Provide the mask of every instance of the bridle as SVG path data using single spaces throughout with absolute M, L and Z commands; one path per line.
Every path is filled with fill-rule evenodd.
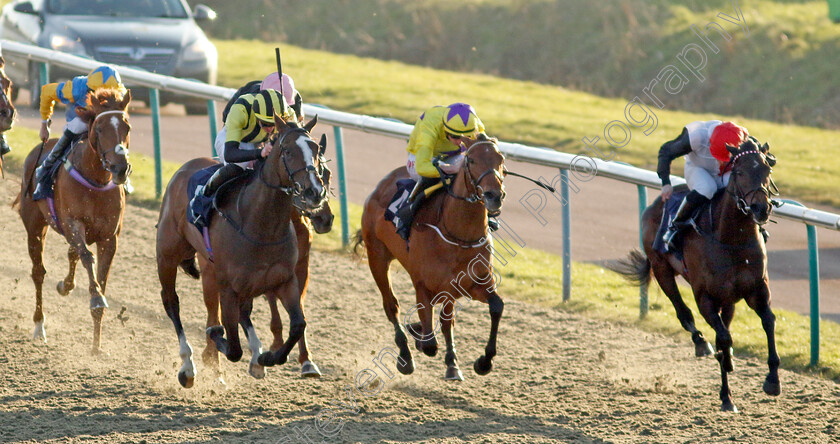
M 273 144 L 280 149 L 280 155 L 287 177 L 292 183 L 290 186 L 270 184 L 263 175 L 263 167 L 259 168 L 258 178 L 263 184 L 272 189 L 276 189 L 294 197 L 298 197 L 302 195 L 304 188 L 299 183 L 294 180 L 294 176 L 302 172 L 313 174 L 318 177 L 319 180 L 323 185 L 322 176 L 314 165 L 306 165 L 295 170 L 290 169 L 288 157 L 291 151 L 283 146 L 285 139 L 292 134 L 298 134 L 306 137 L 307 143 L 311 142 L 315 144 L 307 130 L 299 127 L 292 127 L 282 133 L 279 138 L 271 139 L 267 142 Z M 299 199 L 294 199 L 293 204 L 296 208 L 302 211 L 306 211 Z M 320 195 L 321 201 L 326 198 L 326 187 L 322 187 Z M 323 160 L 323 156 L 318 156 L 319 163 Z
M 93 147 L 97 154 L 104 169 L 110 172 L 110 169 L 113 164 L 106 158 L 106 154 L 113 151 L 116 155 L 126 157 L 128 153 L 128 148 L 121 143 L 119 143 L 112 148 L 101 151 Z M 125 117 L 127 115 L 126 111 L 118 110 L 109 110 L 97 114 L 90 126 L 90 133 L 88 139 L 92 141 L 96 139 L 96 144 L 99 146 L 98 137 L 91 137 L 91 135 L 95 133 L 97 127 L 97 123 L 100 118 L 107 115 L 119 115 L 123 117 L 122 121 L 128 123 Z M 131 167 L 129 163 L 129 172 Z
M 447 194 L 454 198 L 468 202 L 468 203 L 483 202 L 483 195 L 484 191 L 480 184 L 485 177 L 492 173 L 498 179 L 500 183 L 503 182 L 503 175 L 495 168 L 491 168 L 481 173 L 476 179 L 471 170 L 469 152 L 476 146 L 484 144 L 496 145 L 491 141 L 479 141 L 472 144 L 470 148 L 464 155 L 464 166 L 461 171 L 465 176 L 465 183 L 467 184 L 468 192 L 467 196 L 462 196 L 455 194 L 452 190 L 451 186 L 446 186 Z M 504 186 L 501 190 L 503 199 L 505 195 Z
M 747 201 L 753 194 L 761 193 L 768 203 L 769 211 L 772 211 L 772 208 L 781 206 L 780 202 L 773 199 L 771 196 L 779 196 L 779 191 L 774 181 L 769 177 L 769 186 L 762 185 L 744 193 L 735 177 L 732 177 L 734 192 L 730 191 L 727 187 L 727 193 L 731 195 L 735 200 L 737 208 L 746 216 L 751 216 L 756 224 L 762 225 L 768 222 L 759 222 L 756 217 Z M 732 167 L 732 176 L 743 173 L 735 169 L 735 165 L 738 159 L 750 154 L 755 154 L 759 156 L 763 164 L 769 166 L 772 174 L 772 164 L 775 164 L 775 157 L 768 153 L 766 155 L 758 150 L 751 149 L 746 151 L 739 152 L 728 162 L 727 169 Z

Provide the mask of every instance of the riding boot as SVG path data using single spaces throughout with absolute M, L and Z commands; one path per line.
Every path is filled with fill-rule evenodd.
M 210 178 L 207 182 L 198 192 L 200 192 L 206 197 L 211 197 L 221 185 L 238 176 L 244 172 L 245 169 L 234 163 L 228 163 L 217 170 Z
M 7 141 L 5 133 L 1 134 L 0 135 L 0 157 L 1 157 L 7 154 L 12 150 Z
M 410 230 L 415 214 L 427 197 L 425 190 L 429 188 L 433 185 L 439 182 L 440 178 L 435 178 L 421 177 L 408 199 L 407 203 L 403 204 L 396 214 L 399 222 L 397 232 L 404 240 L 408 241 Z
M 709 201 L 709 199 L 693 189 L 686 195 L 679 208 L 666 233 L 664 234 L 662 239 L 667 248 L 673 247 L 672 242 L 675 236 L 687 225 L 693 214 L 698 208 Z
M 39 167 L 35 170 L 35 179 L 37 183 L 36 187 L 33 193 L 33 200 L 38 200 L 52 196 L 53 178 L 52 170 L 56 162 L 63 157 L 64 154 L 78 136 L 70 130 L 65 129 L 62 135 Z

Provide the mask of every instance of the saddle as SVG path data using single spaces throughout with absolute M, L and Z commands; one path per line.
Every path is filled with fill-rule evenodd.
M 703 212 L 709 212 L 711 217 L 711 211 L 712 207 L 719 199 L 721 194 L 725 193 L 725 189 L 718 190 L 711 200 L 695 209 L 693 213 L 687 222 L 687 226 L 676 234 L 672 242 L 672 247 L 666 250 L 666 246 L 662 238 L 675 217 L 684 198 L 689 192 L 688 187 L 682 186 L 676 188 L 671 197 L 664 203 L 663 207 L 662 218 L 653 243 L 653 249 L 660 253 L 669 253 L 679 260 L 683 260 L 683 245 L 685 234 L 688 229 L 692 229 L 702 234 L 701 229 L 698 224 L 701 216 Z M 710 216 L 706 222 L 709 232 L 713 231 L 713 222 Z

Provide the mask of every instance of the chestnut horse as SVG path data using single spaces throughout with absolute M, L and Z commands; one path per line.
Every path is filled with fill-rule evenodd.
M 4 133 L 12 128 L 16 114 L 16 110 L 12 104 L 11 93 L 12 82 L 6 74 L 4 70 L 5 62 L 4 58 L 0 55 L 0 134 Z M 0 174 L 4 175 L 3 168 L 3 159 L 2 157 L 4 153 L 0 152 Z
M 207 327 L 208 340 L 231 361 L 237 361 L 243 356 L 236 324 L 242 324 L 252 355 L 249 371 L 255 378 L 264 376 L 263 366 L 284 364 L 291 349 L 304 335 L 306 323 L 301 302 L 300 284 L 296 268 L 298 264 L 298 242 L 292 221 L 294 195 L 298 196 L 304 211 L 320 208 L 326 199 L 326 190 L 319 176 L 321 157 L 324 147 L 314 143 L 309 134 L 318 119 L 313 119 L 303 127 L 275 116 L 275 123 L 280 136 L 274 140 L 272 149 L 265 161 L 256 163 L 256 172 L 250 181 L 232 183 L 230 192 L 217 199 L 218 213 L 211 221 L 208 231 L 213 254 L 212 261 L 202 235 L 186 218 L 189 197 L 186 190 L 188 179 L 197 171 L 213 164 L 213 160 L 205 158 L 190 160 L 174 174 L 168 186 L 162 203 L 157 235 L 157 260 L 163 305 L 175 328 L 179 340 L 182 365 L 177 378 L 183 387 L 193 386 L 196 371 L 192 358 L 192 348 L 186 338 L 180 318 L 179 299 L 175 287 L 178 266 L 194 277 L 198 277 L 195 261 L 196 252 L 200 256 L 203 291 L 208 312 Z M 266 293 L 272 306 L 272 331 L 279 331 L 280 323 L 275 301 L 280 300 L 290 317 L 289 337 L 276 348 L 262 354 L 262 347 L 250 319 L 253 298 Z M 205 361 L 212 361 L 216 353 L 209 343 L 203 354 Z M 221 326 L 217 311 L 221 306 Z
M 396 258 L 408 272 L 414 285 L 420 322 L 407 326 L 415 338 L 415 346 L 429 356 L 437 354 L 437 344 L 433 327 L 433 306 L 441 302 L 440 321 L 446 345 L 446 379 L 462 380 L 454 346 L 453 331 L 457 303 L 455 299 L 465 295 L 469 298 L 488 303 L 490 315 L 490 336 L 483 355 L 474 363 L 474 370 L 482 376 L 490 372 L 496 351 L 496 338 L 504 303 L 496 292 L 488 242 L 488 212 L 495 215 L 500 211 L 505 193 L 503 185 L 504 157 L 498 149 L 495 140 L 482 135 L 466 151 L 462 167 L 452 180 L 446 191 L 430 198 L 419 210 L 412 227 L 408 245 L 396 232 L 394 224 L 385 219 L 385 212 L 397 190 L 396 181 L 409 178 L 405 166 L 394 170 L 383 179 L 365 202 L 361 229 L 356 237 L 356 248 L 363 243 L 367 253 L 370 270 L 382 296 L 385 313 L 395 329 L 395 341 L 401 351 L 397 366 L 402 374 L 412 374 L 414 366 L 401 316 L 399 303 L 392 290 L 389 274 L 390 263 Z
M 34 171 L 55 143 L 53 139 L 34 148 L 25 159 L 21 191 L 13 205 L 20 203 L 20 215 L 27 231 L 29 252 L 32 263 L 32 278 L 36 288 L 35 329 L 32 338 L 46 340 L 42 302 L 42 287 L 46 271 L 43 264 L 44 241 L 48 225 L 64 236 L 70 245 L 68 253 L 69 268 L 67 276 L 56 285 L 59 294 L 66 295 L 75 287 L 75 267 L 80 259 L 89 277 L 90 308 L 93 319 L 93 353 L 99 352 L 102 319 L 107 303 L 104 295 L 111 264 L 116 251 L 125 207 L 125 193 L 123 187 L 131 171 L 128 154 L 130 124 L 127 110 L 131 97 L 130 92 L 123 93 L 113 89 L 104 89 L 90 95 L 87 108 L 77 110 L 77 115 L 89 125 L 88 137 L 73 146 L 63 168 L 59 168 L 54 183 L 54 198 L 32 201 L 31 191 L 34 187 Z M 86 246 L 96 243 L 96 257 Z
M 683 328 L 692 333 L 696 356 L 708 355 L 710 349 L 701 332 L 696 329 L 691 311 L 682 300 L 675 278 L 681 274 L 690 284 L 700 313 L 716 334 L 716 357 L 720 363 L 721 381 L 720 397 L 723 411 L 738 411 L 731 400 L 727 374 L 733 371 L 731 348 L 733 343 L 729 329 L 737 302 L 744 299 L 760 318 L 767 337 L 769 373 L 763 385 L 764 392 L 775 397 L 781 392 L 778 371 L 780 360 L 776 350 L 774 329 L 775 317 L 770 306 L 766 247 L 758 227 L 767 222 L 775 204 L 770 198 L 773 185 L 770 177 L 775 160 L 766 143 L 760 147 L 755 139 L 750 138 L 738 147 L 727 147 L 732 155 L 730 180 L 724 193 L 720 193 L 712 200 L 710 212 L 704 210 L 695 223 L 699 229 L 685 232 L 683 245 L 684 261 L 679 261 L 671 254 L 654 251 L 653 245 L 662 216 L 663 202 L 659 197 L 643 213 L 642 220 L 645 255 L 635 251 L 624 261 L 612 269 L 646 288 L 650 281 L 651 272 L 673 305 Z

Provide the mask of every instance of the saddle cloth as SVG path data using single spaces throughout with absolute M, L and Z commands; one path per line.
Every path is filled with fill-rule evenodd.
M 408 199 L 417 182 L 412 179 L 408 178 L 406 179 L 401 179 L 396 182 L 397 191 L 395 193 L 385 211 L 385 215 L 384 216 L 386 220 L 392 222 L 395 226 L 399 226 L 399 218 L 397 215 L 398 210 L 409 203 Z
M 662 238 L 666 232 L 672 221 L 673 221 L 684 198 L 689 193 L 686 189 L 685 191 L 675 191 L 665 203 L 663 207 L 663 212 L 661 222 L 653 243 L 653 249 L 658 252 L 663 253 L 672 253 L 678 260 L 682 260 L 683 255 L 682 248 L 682 232 L 675 236 L 672 242 L 672 247 L 666 250 L 666 246 Z
M 188 181 L 187 192 L 189 203 L 187 207 L 187 218 L 192 223 L 201 231 L 204 227 L 209 225 L 209 221 L 213 208 L 213 196 L 205 196 L 202 194 L 196 195 L 196 191 L 199 186 L 203 186 L 210 178 L 222 165 L 216 164 L 198 171 L 192 175 Z

